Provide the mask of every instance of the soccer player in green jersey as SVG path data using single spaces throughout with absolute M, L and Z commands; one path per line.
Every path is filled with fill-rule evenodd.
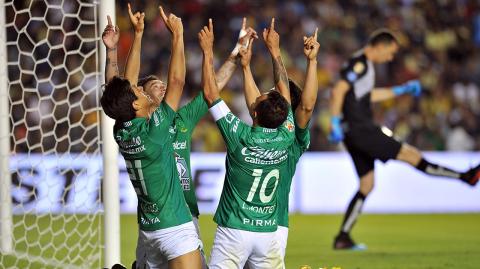
M 208 106 L 205 101 L 201 91 L 196 97 L 177 111 L 171 131 L 174 133 L 174 139 L 173 146 L 175 154 L 175 159 L 179 175 L 180 181 L 187 204 L 193 217 L 193 221 L 197 230 L 198 235 L 200 239 L 200 231 L 198 223 L 199 211 L 195 191 L 195 187 L 193 183 L 190 164 L 191 140 L 194 129 L 200 120 L 208 111 Z M 235 71 L 238 58 L 239 47 L 246 46 L 250 38 L 256 38 L 256 32 L 251 28 L 246 28 L 246 20 L 244 17 L 237 44 L 225 62 L 220 68 L 215 77 L 220 91 L 224 88 Z M 165 84 L 155 76 L 148 76 L 139 81 L 138 85 L 143 85 L 146 93 L 151 96 L 154 102 L 160 104 L 163 99 Z M 204 255 L 202 245 L 202 267 L 207 268 L 206 259 Z
M 307 69 L 303 92 L 296 83 L 289 79 L 289 84 L 292 109 L 294 111 L 295 137 L 294 143 L 288 149 L 288 169 L 284 177 L 279 182 L 277 193 L 278 198 L 277 202 L 278 210 L 278 226 L 276 234 L 281 250 L 282 257 L 284 257 L 287 243 L 288 233 L 288 211 L 290 186 L 300 157 L 307 149 L 310 143 L 310 134 L 308 126 L 316 102 L 318 89 L 317 68 L 317 56 L 320 46 L 317 40 L 317 35 L 318 29 L 317 29 L 312 37 L 304 37 L 304 53 L 307 59 Z M 249 48 L 240 50 L 241 60 L 244 76 L 252 80 L 250 68 L 250 62 L 252 54 L 252 47 L 250 43 Z M 250 92 L 245 92 L 246 100 L 247 104 L 253 104 L 256 98 L 261 95 L 257 87 L 244 87 Z
M 144 13 L 138 13 L 133 14 L 129 5 L 129 15 L 135 30 L 135 38 L 127 62 L 125 73 L 125 78 L 114 77 L 107 84 L 101 100 L 102 107 L 107 115 L 116 120 L 114 135 L 126 163 L 127 169 L 138 198 L 138 209 L 139 235 L 137 247 L 137 268 L 201 268 L 200 243 L 192 218 L 184 199 L 181 187 L 178 183 L 178 174 L 173 156 L 173 136 L 169 131 L 174 119 L 183 88 L 185 77 L 185 68 L 183 34 L 183 27 L 181 19 L 172 14 L 167 17 L 160 6 L 161 16 L 172 35 L 172 55 L 169 68 L 168 81 L 165 97 L 161 104 L 157 106 L 150 97 L 146 95 L 141 87 L 136 86 L 138 78 L 140 63 L 140 48 L 144 25 Z
M 275 82 L 279 91 L 271 91 L 266 94 L 259 96 L 251 106 L 254 116 L 253 127 L 247 125 L 234 115 L 220 98 L 213 68 L 213 24 L 210 18 L 209 27 L 205 26 L 199 34 L 199 40 L 203 53 L 202 80 L 205 99 L 227 145 L 226 174 L 223 190 L 214 219 L 218 225 L 212 250 L 210 264 L 210 269 L 223 268 L 242 268 L 247 262 L 250 268 L 282 268 L 282 260 L 279 246 L 274 234 L 277 228 L 277 187 L 287 169 L 288 155 L 288 148 L 292 145 L 294 138 L 293 116 L 290 106 L 290 99 L 287 75 L 281 59 L 278 47 L 278 35 L 274 30 L 274 24 L 273 19 L 271 26 L 264 34 L 267 46 L 274 57 L 274 67 L 276 71 Z M 245 87 L 256 87 L 254 81 L 245 79 Z
M 194 99 L 177 111 L 171 130 L 174 134 L 174 140 L 173 144 L 175 155 L 175 159 L 184 196 L 193 218 L 197 233 L 200 239 L 200 234 L 198 222 L 199 211 L 195 194 L 195 187 L 192 180 L 190 164 L 190 158 L 191 140 L 194 128 L 202 117 L 208 112 L 208 107 L 203 97 L 203 93 L 201 91 Z M 225 62 L 220 68 L 216 75 L 216 80 L 221 91 L 228 82 L 236 68 L 236 64 L 238 60 L 238 53 L 240 48 L 247 46 L 251 37 L 257 38 L 256 32 L 251 28 L 246 26 L 246 18 L 243 18 L 242 27 L 236 45 Z M 164 97 L 166 84 L 153 74 L 138 80 L 138 85 L 143 87 L 148 96 L 150 96 L 155 104 L 160 105 Z M 107 52 L 115 48 L 118 41 L 118 36 L 115 41 L 115 29 L 110 20 L 104 32 L 104 42 L 107 47 Z M 118 70 L 116 63 L 116 52 L 113 50 L 112 53 L 107 54 L 106 77 L 111 76 L 118 75 Z M 202 268 L 206 268 L 206 260 L 202 249 Z

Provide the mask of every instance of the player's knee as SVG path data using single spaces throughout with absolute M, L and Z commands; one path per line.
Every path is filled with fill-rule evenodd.
M 403 144 L 397 157 L 397 160 L 399 160 L 415 165 L 421 160 L 421 154 L 419 150 L 414 147 L 407 144 Z

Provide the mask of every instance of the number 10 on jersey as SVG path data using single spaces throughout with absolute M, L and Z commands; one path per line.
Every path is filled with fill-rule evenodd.
M 278 169 L 274 169 L 269 172 L 263 179 L 263 181 L 259 194 L 260 201 L 263 203 L 267 203 L 271 201 L 272 199 L 278 184 L 279 176 L 279 171 Z M 247 199 L 248 202 L 252 202 L 261 180 L 263 172 L 263 169 L 254 169 L 252 175 L 253 177 L 254 175 L 254 180 L 252 185 L 248 196 Z M 271 193 L 268 196 L 265 192 L 267 186 L 269 182 L 272 178 L 275 180 L 275 185 Z

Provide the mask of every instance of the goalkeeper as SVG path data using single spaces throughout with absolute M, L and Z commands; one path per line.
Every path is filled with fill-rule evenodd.
M 354 243 L 350 236 L 350 232 L 360 214 L 367 195 L 372 191 L 374 184 L 374 161 L 378 159 L 385 162 L 391 159 L 402 161 L 429 175 L 452 178 L 473 186 L 478 182 L 480 175 L 480 165 L 465 172 L 455 171 L 430 162 L 424 158 L 419 150 L 407 144 L 398 141 L 385 131 L 386 128 L 381 128 L 374 123 L 371 108 L 371 103 L 383 101 L 404 94 L 419 96 L 421 92 L 421 86 L 418 80 L 410 81 L 402 85 L 386 88 L 374 88 L 375 80 L 374 64 L 390 62 L 399 49 L 398 41 L 390 31 L 381 29 L 372 34 L 365 48 L 354 54 L 341 71 L 341 78 L 336 84 L 333 89 L 330 102 L 331 117 L 331 126 L 330 141 L 339 142 L 343 140 L 355 166 L 358 175 L 360 179 L 360 186 L 358 191 L 350 202 L 342 224 L 341 229 L 334 242 L 334 249 L 358 249 L 363 247 Z

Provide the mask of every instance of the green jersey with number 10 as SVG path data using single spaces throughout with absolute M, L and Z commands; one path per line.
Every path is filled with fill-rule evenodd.
M 191 221 L 192 218 L 184 198 L 181 186 L 178 181 L 179 178 L 175 161 L 172 143 L 175 134 L 172 124 L 176 113 L 163 101 L 149 119 L 143 118 L 138 118 L 122 123 L 118 123 L 114 131 L 116 141 L 125 160 L 128 173 L 132 184 L 137 194 L 138 201 L 137 214 L 138 222 L 141 230 L 151 231 L 176 226 Z
M 288 149 L 294 141 L 294 126 L 291 108 L 289 108 L 287 120 L 277 129 L 272 129 L 260 127 L 251 127 L 232 114 L 225 103 L 219 98 L 210 109 L 210 110 L 225 141 L 227 147 L 226 168 L 226 174 L 222 194 L 214 219 L 218 225 L 230 228 L 256 232 L 274 232 L 277 228 L 277 188 L 280 181 L 284 180 L 283 175 L 287 174 L 288 168 Z

